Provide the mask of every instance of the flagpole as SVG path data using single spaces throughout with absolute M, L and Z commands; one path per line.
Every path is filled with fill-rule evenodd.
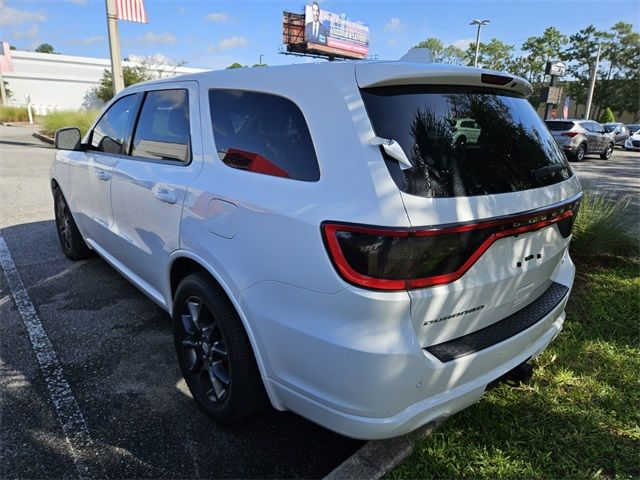
M 115 0 L 106 0 L 106 6 L 108 30 L 112 73 L 114 96 L 124 89 L 124 85 L 119 38 Z

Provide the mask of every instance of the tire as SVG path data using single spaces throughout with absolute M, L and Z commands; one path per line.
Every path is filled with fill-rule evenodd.
M 173 321 L 174 342 L 181 371 L 194 400 L 200 409 L 215 421 L 225 424 L 233 424 L 248 418 L 263 408 L 266 402 L 266 395 L 247 334 L 235 309 L 224 293 L 205 272 L 199 272 L 188 276 L 180 282 L 174 298 L 172 315 Z
M 54 188 L 54 205 L 56 228 L 61 248 L 65 256 L 69 259 L 75 261 L 93 257 L 93 251 L 88 247 L 79 231 L 63 195 L 59 188 Z
M 465 146 L 467 142 L 467 139 L 465 135 L 460 135 L 456 140 L 456 144 L 459 146 Z
M 586 154 L 586 146 L 584 143 L 580 145 L 576 151 L 572 156 L 573 160 L 579 162 L 583 161 Z
M 608 160 L 611 156 L 613 152 L 614 148 L 614 143 L 609 143 L 611 144 L 608 144 L 605 150 L 600 154 L 600 158 L 604 160 Z

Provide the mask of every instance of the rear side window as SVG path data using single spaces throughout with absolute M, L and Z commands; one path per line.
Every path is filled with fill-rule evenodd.
M 572 122 L 548 121 L 546 124 L 550 131 L 562 131 L 569 130 L 574 127 L 574 123 Z
M 190 158 L 190 133 L 188 91 L 184 89 L 151 91 L 147 93 L 139 118 L 134 137 L 132 155 L 136 157 L 158 160 L 173 160 L 188 162 Z
M 210 90 L 209 95 L 211 116 L 214 139 L 219 157 L 227 165 L 234 168 L 265 174 L 306 181 L 317 181 L 320 177 L 319 167 L 313 145 L 306 122 L 299 108 L 291 101 L 282 97 L 268 94 L 235 90 Z
M 91 145 L 92 149 L 112 154 L 127 154 L 130 141 L 130 137 L 139 101 L 140 94 L 132 94 L 124 97 L 116 101 L 101 118 L 92 133 L 91 140 Z
M 411 168 L 400 170 L 400 164 L 381 150 L 392 177 L 402 191 L 418 196 L 434 198 L 472 196 L 513 192 L 545 186 L 563 181 L 572 175 L 563 153 L 548 130 L 525 98 L 498 91 L 467 87 L 421 86 L 381 87 L 362 90 L 362 96 L 376 135 L 399 143 L 411 163 Z M 474 131 L 457 128 L 460 119 L 475 122 Z

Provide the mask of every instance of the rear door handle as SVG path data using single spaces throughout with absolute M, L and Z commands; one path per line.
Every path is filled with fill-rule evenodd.
M 106 181 L 110 180 L 111 176 L 108 172 L 102 170 L 98 170 L 96 174 L 99 179 L 103 181 Z
M 154 196 L 161 201 L 167 203 L 171 204 L 175 204 L 177 200 L 175 195 L 167 190 L 163 189 L 155 192 L 154 191 Z

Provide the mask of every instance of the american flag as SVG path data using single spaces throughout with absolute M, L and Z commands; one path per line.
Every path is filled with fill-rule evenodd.
M 144 23 L 147 23 L 147 17 L 143 2 L 143 0 L 116 0 L 116 8 L 117 18 L 121 20 Z
M 11 54 L 10 46 L 8 42 L 0 42 L 0 71 L 6 73 L 13 72 L 13 66 Z
M 569 118 L 569 110 L 570 98 L 568 95 L 566 98 L 565 96 L 563 107 L 563 118 L 565 119 Z

